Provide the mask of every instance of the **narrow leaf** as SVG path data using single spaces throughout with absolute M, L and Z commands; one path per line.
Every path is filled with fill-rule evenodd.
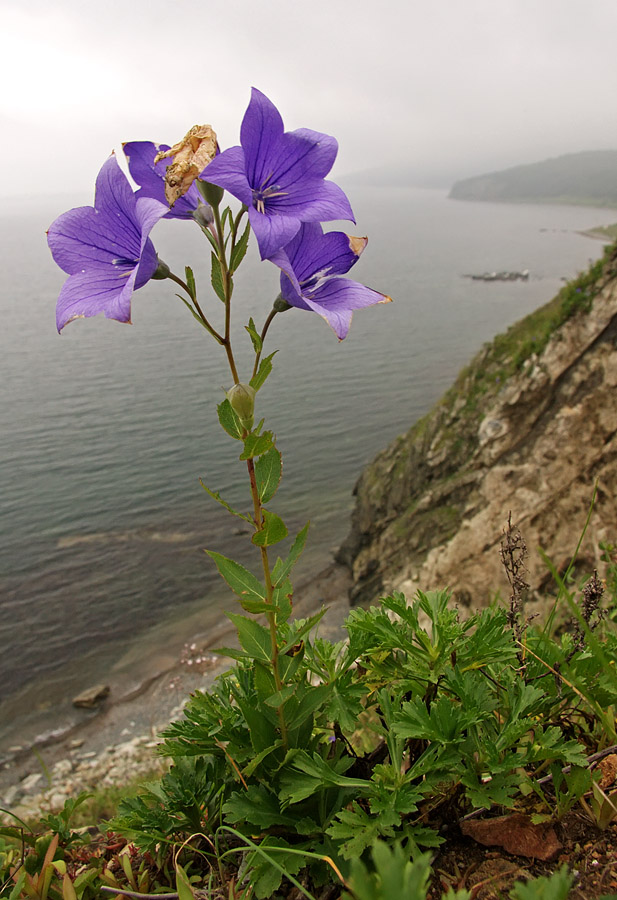
M 246 253 L 250 234 L 250 224 L 248 222 L 246 228 L 234 247 L 231 254 L 230 267 L 231 273 L 235 272 L 241 263 Z
M 301 554 L 305 545 L 310 522 L 308 522 L 297 535 L 291 548 L 286 560 L 283 562 L 278 559 L 273 572 L 274 586 L 278 587 L 286 578 Z
M 273 353 L 261 360 L 257 373 L 252 377 L 249 383 L 256 391 L 262 386 L 271 372 L 273 367 L 272 360 L 277 351 L 274 351 Z
M 244 431 L 238 417 L 229 402 L 226 398 L 222 403 L 217 406 L 217 409 L 219 421 L 224 430 L 233 438 L 238 440 L 242 440 Z
M 255 473 L 260 500 L 264 504 L 269 502 L 275 494 L 278 488 L 280 482 L 282 471 L 282 462 L 281 455 L 277 448 L 273 446 L 270 450 L 260 456 L 255 463 Z
M 280 708 L 295 692 L 298 685 L 287 685 L 264 701 L 267 705 L 273 708 Z
M 263 512 L 263 523 L 262 528 L 253 535 L 251 539 L 256 546 L 265 547 L 273 545 L 284 539 L 288 533 L 287 527 L 279 516 L 264 509 Z
M 324 606 L 320 611 L 304 621 L 304 622 L 298 630 L 294 630 L 292 640 L 290 641 L 281 648 L 279 652 L 281 655 L 285 654 L 307 634 L 321 619 L 325 614 L 327 610 Z M 295 621 L 293 625 L 297 624 Z
M 265 589 L 261 583 L 253 574 L 238 563 L 216 552 L 206 550 L 205 552 L 212 558 L 216 565 L 219 572 L 234 593 L 241 597 L 251 597 L 264 601 L 266 596 Z
M 188 300 L 179 294 L 175 294 L 183 303 L 188 309 L 199 324 L 207 330 L 206 326 L 201 318 Z
M 219 493 L 211 490 L 200 478 L 199 480 L 202 487 L 212 498 L 226 509 L 233 515 L 242 519 L 253 525 L 253 519 L 249 516 L 239 512 L 233 508 L 223 499 Z
M 254 350 L 256 354 L 260 353 L 262 348 L 262 342 L 261 337 L 257 331 L 254 322 L 252 318 L 250 318 L 248 326 L 244 326 L 251 339 L 252 344 Z
M 185 274 L 187 286 L 189 288 L 189 292 L 192 298 L 196 298 L 196 285 L 194 275 L 191 267 L 187 266 L 185 268 Z
M 214 290 L 217 295 L 222 302 L 226 301 L 223 274 L 220 261 L 213 251 L 211 254 L 211 283 Z

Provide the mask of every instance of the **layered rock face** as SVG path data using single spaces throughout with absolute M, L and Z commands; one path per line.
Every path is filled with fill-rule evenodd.
M 617 542 L 617 248 L 611 247 L 602 262 L 567 286 L 550 304 L 520 322 L 481 351 L 435 408 L 405 435 L 398 438 L 364 470 L 355 488 L 357 499 L 350 532 L 337 558 L 351 568 L 353 582 L 351 601 L 365 603 L 394 588 L 407 593 L 450 586 L 457 602 L 475 607 L 487 604 L 499 590 L 507 597 L 509 588 L 500 561 L 500 543 L 509 512 L 528 544 L 531 598 L 540 596 L 552 577 L 536 548 L 541 547 L 559 570 L 563 570 L 574 552 L 586 521 L 596 482 L 597 493 L 592 515 L 578 558 L 582 570 L 591 571 L 600 559 L 599 542 Z

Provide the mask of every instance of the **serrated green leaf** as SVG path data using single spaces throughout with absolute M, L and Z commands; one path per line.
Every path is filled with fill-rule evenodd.
M 223 429 L 233 438 L 239 440 L 243 440 L 244 430 L 238 417 L 232 407 L 228 399 L 225 399 L 222 403 L 217 406 L 218 418 Z
M 273 432 L 267 431 L 262 434 L 257 434 L 253 430 L 244 440 L 244 449 L 240 456 L 240 460 L 247 460 L 263 454 L 269 451 L 273 445 Z
M 282 460 L 280 452 L 274 445 L 269 450 L 257 458 L 255 465 L 255 474 L 258 491 L 261 502 L 265 504 L 271 500 L 277 491 L 281 479 L 282 469 Z
M 250 777 L 261 763 L 272 753 L 283 747 L 283 741 L 279 738 L 274 744 L 264 749 L 256 756 L 250 762 L 242 771 L 243 776 L 246 778 Z
M 228 819 L 234 823 L 246 822 L 259 828 L 266 828 L 276 825 L 284 825 L 293 827 L 294 817 L 281 812 L 278 798 L 264 786 L 251 784 L 246 790 L 241 793 L 233 792 L 223 807 L 223 811 Z
M 287 528 L 281 518 L 275 514 L 265 509 L 262 509 L 263 521 L 262 528 L 253 535 L 251 539 L 256 546 L 265 547 L 270 546 L 279 542 L 287 536 L 288 532 Z
M 270 632 L 263 626 L 256 622 L 241 615 L 226 612 L 226 615 L 235 626 L 237 630 L 240 643 L 242 647 L 252 659 L 266 663 L 271 663 L 272 646 Z
M 309 528 L 311 522 L 308 522 L 301 530 L 296 537 L 285 561 L 278 560 L 273 571 L 273 581 L 275 586 L 279 586 L 289 573 L 295 564 L 304 549 Z
M 214 290 L 219 299 L 224 303 L 226 299 L 222 267 L 218 258 L 213 251 L 211 254 L 211 283 Z
M 212 558 L 216 565 L 219 572 L 234 593 L 242 597 L 251 597 L 264 601 L 266 598 L 266 592 L 264 586 L 253 574 L 238 563 L 225 557 L 217 552 L 205 550 L 205 552 Z
M 296 644 L 319 622 L 326 612 L 326 608 L 322 608 L 319 612 L 310 617 L 300 624 L 294 621 L 293 625 L 295 626 L 299 625 L 299 627 L 294 629 L 292 637 L 279 651 L 282 655 L 286 653 Z
M 231 273 L 235 272 L 241 263 L 246 253 L 250 234 L 250 223 L 247 223 L 246 228 L 234 247 L 231 254 L 230 267 Z
M 277 351 L 274 351 L 273 353 L 261 360 L 257 373 L 252 377 L 249 383 L 256 391 L 262 386 L 273 369 L 272 360 Z
M 327 685 L 309 686 L 305 694 L 301 699 L 296 710 L 290 714 L 287 721 L 288 729 L 291 730 L 301 726 L 313 713 L 327 702 L 332 690 L 332 686 L 328 684 Z
M 194 275 L 191 267 L 187 266 L 185 268 L 185 276 L 188 289 L 189 287 L 189 292 L 192 298 L 195 298 L 196 294 L 196 285 Z
M 574 881 L 574 876 L 568 873 L 567 866 L 563 865 L 558 871 L 547 877 L 540 877 L 527 882 L 516 882 L 510 894 L 511 900 L 566 900 Z
M 290 580 L 286 581 L 274 588 L 272 603 L 276 610 L 277 623 L 287 622 L 292 612 L 292 606 L 291 599 L 293 595 L 293 588 Z
M 251 317 L 247 326 L 245 326 L 245 330 L 247 331 L 250 337 L 255 353 L 260 353 L 262 349 L 262 345 L 263 343 L 261 337 L 257 331 L 255 325 L 253 318 Z
M 218 503 L 231 513 L 233 515 L 240 518 L 253 525 L 253 520 L 250 516 L 240 513 L 224 500 L 218 492 L 213 491 L 205 484 L 200 477 L 199 481 L 204 490 Z
M 292 697 L 296 691 L 297 685 L 287 685 L 266 699 L 264 702 L 269 706 L 276 709 L 284 705 L 286 701 Z

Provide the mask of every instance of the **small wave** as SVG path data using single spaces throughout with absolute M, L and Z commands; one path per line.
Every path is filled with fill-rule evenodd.
M 195 532 L 169 532 L 136 530 L 124 532 L 102 532 L 78 535 L 70 535 L 59 538 L 57 542 L 57 549 L 69 549 L 76 546 L 84 545 L 118 543 L 127 543 L 133 541 L 177 544 L 198 539 L 199 535 Z

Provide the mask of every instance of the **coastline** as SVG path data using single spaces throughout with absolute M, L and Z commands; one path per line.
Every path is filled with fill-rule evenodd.
M 235 643 L 235 631 L 231 623 L 224 621 L 206 636 L 197 634 L 179 656 L 169 657 L 139 685 L 127 677 L 124 690 L 116 688 L 89 716 L 57 735 L 51 734 L 44 740 L 20 749 L 5 759 L 0 768 L 0 808 L 11 809 L 22 818 L 35 815 L 39 809 L 60 809 L 66 798 L 101 784 L 121 783 L 150 770 L 156 765 L 157 735 L 174 719 L 179 717 L 189 696 L 197 690 L 207 690 L 217 676 L 232 664 L 228 658 L 212 653 L 216 646 Z M 307 617 L 326 605 L 327 611 L 319 626 L 319 635 L 337 641 L 342 635 L 342 626 L 349 609 L 348 591 L 351 581 L 349 570 L 337 563 L 332 563 L 315 576 L 301 583 L 295 590 L 294 617 Z

